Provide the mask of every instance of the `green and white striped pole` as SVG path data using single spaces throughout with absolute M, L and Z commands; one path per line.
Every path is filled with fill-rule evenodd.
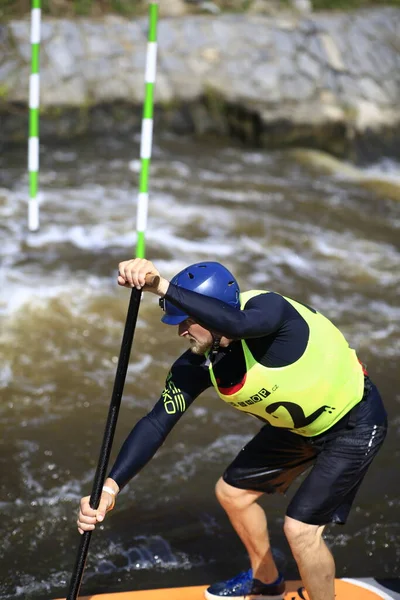
M 39 170 L 39 105 L 40 77 L 39 73 L 40 61 L 40 39 L 41 17 L 41 0 L 32 0 L 31 21 L 31 72 L 29 86 L 29 131 L 28 154 L 29 188 L 28 221 L 29 230 L 34 231 L 39 230 L 38 178 Z
M 156 76 L 157 54 L 157 34 L 158 12 L 158 2 L 149 1 L 149 25 L 145 77 L 145 93 L 141 134 L 140 158 L 141 160 L 137 215 L 137 239 L 136 256 L 139 258 L 145 258 L 145 233 L 147 225 L 147 221 L 149 190 L 148 185 L 152 148 L 153 126 L 153 109 L 154 87 Z

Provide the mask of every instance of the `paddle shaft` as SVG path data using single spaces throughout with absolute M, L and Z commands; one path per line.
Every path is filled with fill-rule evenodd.
M 94 509 L 98 508 L 101 496 L 115 431 L 126 377 L 137 319 L 141 296 L 141 290 L 134 288 L 131 293 L 130 299 L 117 368 L 111 400 L 101 448 L 90 499 L 90 506 Z M 82 534 L 66 600 L 76 600 L 80 588 L 91 538 L 92 531 L 87 531 Z

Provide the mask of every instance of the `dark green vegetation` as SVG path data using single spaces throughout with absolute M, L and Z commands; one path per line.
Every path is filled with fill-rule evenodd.
M 349 10 L 361 8 L 375 7 L 390 6 L 396 6 L 400 7 L 400 0 L 381 1 L 377 0 L 312 0 L 314 10 L 326 9 L 329 10 Z
M 134 16 L 146 12 L 146 0 L 41 0 L 41 7 L 44 14 L 56 17 L 90 16 L 97 17 L 107 13 L 115 13 L 124 16 Z M 28 13 L 31 8 L 31 0 L 0 0 L 0 18 L 20 17 Z
M 96 17 L 106 13 L 113 13 L 131 17 L 146 13 L 147 7 L 147 0 L 42 0 L 41 5 L 44 14 L 56 17 L 90 16 Z M 336 10 L 347 10 L 385 5 L 400 6 L 400 0 L 354 0 L 312 0 L 313 7 L 316 11 L 321 9 Z M 30 12 L 31 0 L 0 0 L 0 20 L 8 18 L 18 18 Z M 252 4 L 252 0 L 213 0 L 224 11 L 245 11 Z M 188 9 L 195 12 L 195 4 L 187 3 Z M 283 8 L 288 4 L 288 0 L 279 0 Z M 264 0 L 267 4 L 269 0 Z

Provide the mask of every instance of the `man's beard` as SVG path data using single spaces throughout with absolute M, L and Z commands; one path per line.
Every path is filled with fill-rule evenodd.
M 191 339 L 190 342 L 190 348 L 192 352 L 193 353 L 197 355 L 204 355 L 207 351 L 211 349 L 211 344 L 207 342 L 203 342 L 203 343 L 196 341 L 198 340 Z

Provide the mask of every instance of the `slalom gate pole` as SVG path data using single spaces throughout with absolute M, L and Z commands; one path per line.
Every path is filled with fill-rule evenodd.
M 149 2 L 149 30 L 147 50 L 145 81 L 145 97 L 143 114 L 140 154 L 141 158 L 141 167 L 137 219 L 137 258 L 143 258 L 145 254 L 145 232 L 147 220 L 149 167 L 151 157 L 153 122 L 153 94 L 156 70 L 156 59 L 157 49 L 156 38 L 158 15 L 158 2 Z M 141 290 L 134 288 L 131 293 L 113 390 L 101 448 L 89 503 L 92 509 L 97 509 L 100 501 L 115 432 L 129 361 L 141 297 Z M 81 584 L 90 543 L 92 531 L 86 531 L 81 537 L 74 568 L 71 578 L 67 595 L 67 600 L 77 600 Z
M 152 148 L 153 126 L 154 87 L 156 76 L 157 50 L 158 2 L 153 1 L 149 3 L 149 27 L 145 75 L 145 93 L 142 122 L 140 156 L 141 163 L 138 200 L 137 209 L 137 239 L 136 256 L 139 258 L 145 258 L 145 233 L 147 225 L 148 201 L 148 186 Z
M 28 219 L 28 227 L 30 231 L 35 231 L 39 229 L 39 214 L 38 191 L 39 167 L 39 106 L 40 84 L 40 76 L 39 72 L 40 66 L 41 15 L 41 0 L 32 0 L 31 19 L 31 73 L 29 83 L 29 131 L 28 154 L 29 190 Z

